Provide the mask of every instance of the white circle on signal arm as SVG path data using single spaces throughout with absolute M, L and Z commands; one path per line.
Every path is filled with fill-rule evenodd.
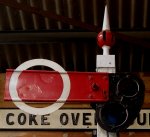
M 10 95 L 13 102 L 17 107 L 26 112 L 31 114 L 38 115 L 42 115 L 49 114 L 57 110 L 61 107 L 63 106 L 69 95 L 70 91 L 70 79 L 68 75 L 64 69 L 61 66 L 54 62 L 46 59 L 32 59 L 34 60 L 30 60 L 23 63 L 16 68 L 12 74 L 12 75 L 10 79 L 9 88 Z M 35 108 L 28 105 L 24 103 L 18 95 L 17 90 L 17 85 L 18 79 L 23 70 L 27 70 L 29 68 L 34 66 L 46 66 L 53 69 L 54 70 L 59 72 L 62 78 L 63 84 L 63 88 L 62 93 L 60 97 L 61 98 L 58 98 L 56 102 L 49 106 L 42 108 Z M 64 102 L 62 103 L 58 103 L 63 100 Z M 60 73 L 65 73 L 65 75 L 64 75 Z M 18 100 L 17 102 L 13 100 Z

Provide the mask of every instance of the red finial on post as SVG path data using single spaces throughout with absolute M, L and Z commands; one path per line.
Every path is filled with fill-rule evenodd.
M 103 23 L 102 31 L 98 34 L 97 38 L 97 42 L 98 46 L 102 48 L 103 50 L 103 55 L 109 55 L 109 50 L 113 45 L 115 43 L 115 39 L 113 34 L 110 30 L 109 19 L 107 6 L 105 6 L 104 18 Z

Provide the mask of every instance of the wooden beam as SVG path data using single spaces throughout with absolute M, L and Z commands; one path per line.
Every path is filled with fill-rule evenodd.
M 34 43 L 38 42 L 38 43 L 55 42 L 63 42 L 67 40 L 81 41 L 85 41 L 91 39 L 95 39 L 97 35 L 97 33 L 93 32 L 43 32 L 37 31 L 27 32 L 21 31 L 17 32 L 16 31 L 12 32 L 0 32 L 0 44 L 9 43 L 9 44 L 20 43 Z

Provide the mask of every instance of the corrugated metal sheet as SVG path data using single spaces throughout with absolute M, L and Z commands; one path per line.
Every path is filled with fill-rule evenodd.
M 46 11 L 52 14 L 60 15 L 66 17 L 85 23 L 97 26 L 97 27 L 101 28 L 102 23 L 105 3 L 107 3 L 110 15 L 110 19 L 111 25 L 112 30 L 120 30 L 120 29 L 133 31 L 132 30 L 138 29 L 142 30 L 143 29 L 150 30 L 150 7 L 149 9 L 150 3 L 148 0 L 12 0 L 14 1 L 8 0 L 0 0 L 0 27 L 1 31 L 10 30 L 47 30 L 72 30 L 79 29 L 81 30 L 85 28 L 78 27 L 73 25 L 68 22 L 64 24 L 62 19 L 60 18 L 57 20 L 53 18 L 48 18 L 46 14 L 44 16 L 40 16 L 41 11 Z M 35 10 L 39 10 L 38 14 L 33 11 Z M 32 7 L 34 10 L 30 11 Z M 22 7 L 24 4 L 24 10 Z

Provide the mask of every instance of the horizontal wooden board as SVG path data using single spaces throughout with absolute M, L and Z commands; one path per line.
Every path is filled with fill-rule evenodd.
M 21 130 L 91 130 L 96 129 L 95 110 L 93 109 L 60 109 L 50 114 L 44 115 L 35 115 L 29 114 L 19 109 L 0 109 L 0 129 L 3 130 L 5 129 L 10 130 L 16 129 Z M 142 109 L 139 115 L 135 121 L 133 125 L 132 125 L 127 129 L 141 130 L 150 130 L 150 109 Z
M 26 113 L 21 110 L 17 109 L 0 109 L 0 128 L 1 130 L 5 129 L 9 130 L 10 129 L 15 129 L 23 130 L 21 129 L 32 130 L 64 130 L 68 129 L 68 130 L 72 129 L 76 129 L 80 130 L 82 129 L 86 130 L 91 129 L 96 129 L 95 116 L 95 111 L 92 109 L 61 109 L 54 112 L 50 114 L 44 115 L 34 115 Z

